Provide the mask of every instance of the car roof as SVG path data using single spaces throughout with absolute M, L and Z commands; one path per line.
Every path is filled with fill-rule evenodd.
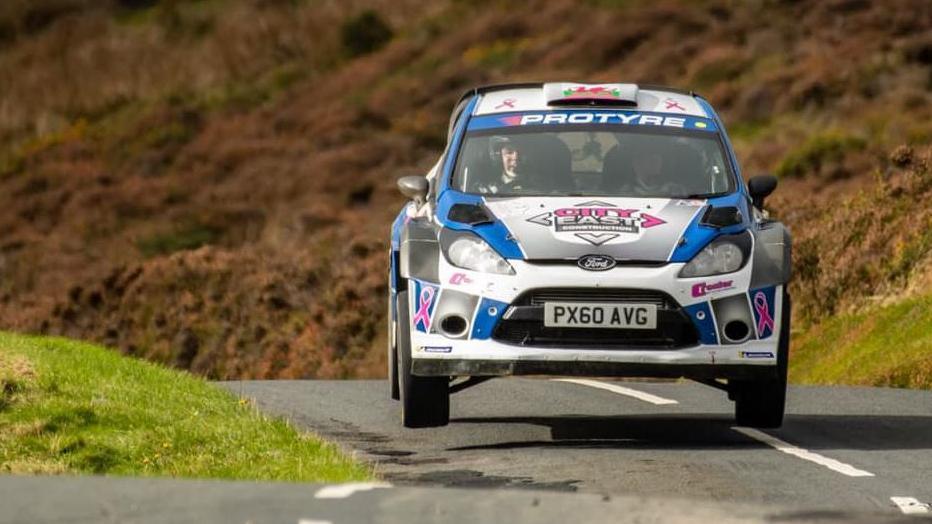
M 466 93 L 464 97 L 477 95 L 481 97 L 474 111 L 475 115 L 528 111 L 545 111 L 574 108 L 624 109 L 710 118 L 714 115 L 709 114 L 700 102 L 700 98 L 694 93 L 672 88 L 642 84 L 624 83 L 541 82 L 537 83 L 505 84 L 480 87 Z

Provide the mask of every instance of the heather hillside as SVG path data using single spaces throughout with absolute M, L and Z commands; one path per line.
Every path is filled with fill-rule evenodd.
M 556 79 L 651 82 L 697 90 L 721 110 L 747 175 L 768 171 L 782 179 L 769 211 L 789 223 L 795 234 L 798 352 L 816 351 L 864 323 L 841 321 L 896 307 L 904 299 L 923 305 L 932 271 L 932 173 L 932 9 L 926 1 L 627 1 L 469 2 L 244 0 L 235 2 L 148 0 L 13 0 L 0 4 L 0 320 L 3 328 L 84 338 L 215 378 L 377 376 L 382 373 L 388 225 L 402 202 L 394 179 L 430 168 L 443 146 L 450 108 L 465 88 L 489 82 Z M 921 343 L 904 366 L 932 367 L 932 348 Z

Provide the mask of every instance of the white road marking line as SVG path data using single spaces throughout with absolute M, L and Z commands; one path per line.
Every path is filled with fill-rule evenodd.
M 905 514 L 923 514 L 930 513 L 930 504 L 919 502 L 916 498 L 908 497 L 904 497 L 894 496 L 889 499 Z
M 393 486 L 388 483 L 376 483 L 350 483 L 328 486 L 322 488 L 315 493 L 314 497 L 318 499 L 323 499 L 346 498 L 357 492 L 381 488 L 389 488 Z
M 309 519 L 299 519 L 297 524 L 332 524 L 332 522 L 330 521 L 321 520 Z
M 850 465 L 804 449 L 788 443 L 766 433 L 755 429 L 742 427 L 732 427 L 733 430 L 770 446 L 777 450 L 823 466 L 829 469 L 847 476 L 854 477 L 873 477 L 874 473 L 858 469 Z
M 678 404 L 678 401 L 661 397 L 651 394 L 626 387 L 594 380 L 580 379 L 552 379 L 556 381 L 572 383 L 610 391 L 619 394 L 628 396 L 650 403 L 657 405 L 665 405 Z

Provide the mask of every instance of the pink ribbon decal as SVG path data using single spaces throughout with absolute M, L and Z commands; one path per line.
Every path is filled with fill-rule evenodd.
M 769 306 L 764 292 L 758 291 L 754 296 L 753 300 L 755 308 L 759 318 L 757 328 L 759 336 L 763 336 L 764 330 L 765 328 L 769 328 L 771 334 L 774 329 L 774 321 L 769 311 Z
M 424 287 L 421 291 L 419 298 L 419 306 L 414 318 L 415 327 L 421 322 L 426 332 L 430 327 L 430 311 L 429 311 L 434 295 L 434 289 L 430 287 Z

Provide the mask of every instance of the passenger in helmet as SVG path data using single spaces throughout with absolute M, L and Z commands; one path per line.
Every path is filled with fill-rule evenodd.
M 622 187 L 623 193 L 633 196 L 643 196 L 647 197 L 666 196 L 677 194 L 682 194 L 685 190 L 682 185 L 670 180 L 671 173 L 669 172 L 673 165 L 671 161 L 666 157 L 670 152 L 664 149 L 664 143 L 650 137 L 630 137 L 625 149 L 630 152 L 631 167 L 634 175 L 633 179 Z

